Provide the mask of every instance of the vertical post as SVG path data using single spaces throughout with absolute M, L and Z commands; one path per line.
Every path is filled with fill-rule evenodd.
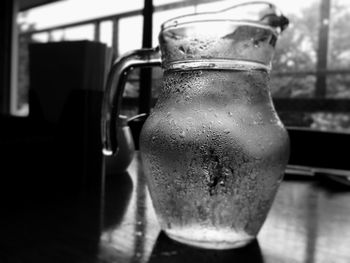
M 94 25 L 94 41 L 99 42 L 100 40 L 100 21 L 96 21 L 96 23 Z
M 117 17 L 112 20 L 112 45 L 113 55 L 114 57 L 118 57 L 119 53 L 119 17 L 118 19 Z
M 65 28 L 62 28 L 62 34 L 59 41 L 65 41 L 66 36 L 65 35 L 66 33 Z
M 152 92 L 152 68 L 142 68 L 140 71 L 140 83 L 139 90 L 140 88 L 139 99 L 139 113 L 148 113 L 150 112 Z M 142 48 L 148 48 L 152 47 L 152 28 L 153 4 L 153 0 L 144 0 L 143 19 L 143 31 Z
M 10 114 L 11 110 L 11 107 L 15 107 L 18 105 L 14 105 L 12 100 L 16 100 L 17 96 L 13 97 L 13 95 L 17 95 L 17 78 L 18 40 L 16 18 L 18 7 L 18 2 L 10 0 L 5 0 L 0 2 L 0 31 L 2 32 L 2 36 L 0 39 L 0 58 L 1 56 L 0 65 L 0 112 L 4 114 Z
M 327 82 L 326 84 L 327 78 L 325 71 L 327 70 L 328 43 L 329 32 L 330 14 L 331 0 L 321 0 L 320 21 L 319 37 L 318 41 L 317 62 L 317 77 L 316 82 L 315 97 L 319 98 L 323 98 L 326 96 Z
M 53 42 L 54 40 L 53 33 L 50 29 L 50 31 L 48 31 L 48 42 Z

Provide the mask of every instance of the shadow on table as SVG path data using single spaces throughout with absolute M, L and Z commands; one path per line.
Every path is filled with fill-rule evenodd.
M 170 263 L 174 262 L 188 263 L 192 262 L 211 263 L 219 263 L 230 262 L 241 263 L 245 262 L 254 263 L 262 263 L 263 259 L 260 247 L 258 241 L 256 240 L 244 247 L 235 249 L 221 250 L 202 249 L 182 244 L 171 239 L 163 232 L 161 232 L 158 238 L 149 261 L 149 263 Z
M 124 214 L 127 206 L 128 206 L 133 188 L 133 184 L 129 174 L 126 170 L 125 172 L 114 174 L 106 174 L 105 181 L 104 203 L 103 224 L 103 229 L 113 228 L 120 224 Z

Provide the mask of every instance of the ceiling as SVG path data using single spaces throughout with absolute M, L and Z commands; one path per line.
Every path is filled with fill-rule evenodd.
M 63 1 L 61 0 L 18 0 L 19 2 L 19 10 L 22 11 L 28 10 L 28 9 L 36 7 L 43 5 L 48 4 L 59 1 Z

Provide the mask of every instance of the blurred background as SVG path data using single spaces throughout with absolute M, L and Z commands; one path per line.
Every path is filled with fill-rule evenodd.
M 304 127 L 323 130 L 350 131 L 350 26 L 348 22 L 350 18 L 350 2 L 345 0 L 313 0 L 309 1 L 297 0 L 292 1 L 272 0 L 290 20 L 290 27 L 282 35 L 277 45 L 277 51 L 274 58 L 271 80 L 271 91 L 276 107 L 283 122 L 288 126 Z M 39 43 L 89 40 L 103 43 L 108 51 L 107 68 L 111 60 L 130 50 L 142 47 L 144 0 L 121 1 L 113 0 L 62 0 L 39 6 L 20 7 L 16 18 L 18 30 L 18 84 L 13 87 L 11 92 L 11 113 L 23 116 L 29 114 L 28 93 L 30 82 L 29 55 L 28 46 L 33 43 Z M 173 0 L 154 0 L 151 29 L 147 31 L 154 46 L 156 46 L 161 23 L 172 17 L 192 13 L 219 10 L 233 5 L 236 1 L 214 0 L 193 0 L 189 1 Z M 130 76 L 125 90 L 123 110 L 126 115 L 132 116 L 138 113 L 139 81 L 139 70 L 135 70 Z M 152 69 L 152 106 L 158 95 L 162 71 L 158 69 Z

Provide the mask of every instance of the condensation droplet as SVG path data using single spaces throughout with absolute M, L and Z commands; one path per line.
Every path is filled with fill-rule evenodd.
M 138 231 L 134 234 L 137 236 L 143 236 L 143 233 L 140 231 Z
M 183 131 L 179 134 L 180 138 L 185 138 L 186 133 L 184 132 L 186 131 Z

